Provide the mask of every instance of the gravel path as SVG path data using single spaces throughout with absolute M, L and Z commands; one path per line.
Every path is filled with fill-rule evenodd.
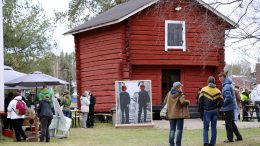
M 199 119 L 185 119 L 184 122 L 184 128 L 187 129 L 201 129 L 203 128 L 203 124 L 201 120 Z M 238 129 L 239 128 L 260 128 L 260 122 L 242 122 L 241 121 L 237 122 Z M 169 129 L 169 121 L 165 120 L 154 120 L 155 128 L 168 129 Z M 218 123 L 217 127 L 220 128 L 225 128 L 225 125 L 223 120 L 219 120 Z

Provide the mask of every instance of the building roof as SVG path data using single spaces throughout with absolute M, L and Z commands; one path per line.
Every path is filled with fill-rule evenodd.
M 71 34 L 76 34 L 82 32 L 91 30 L 102 27 L 107 26 L 114 24 L 119 23 L 130 17 L 135 14 L 143 10 L 160 1 L 161 0 L 130 0 L 126 2 L 118 5 L 102 13 L 88 21 L 64 33 L 64 35 Z M 212 7 L 201 0 L 196 0 L 197 2 L 218 16 L 230 24 L 231 26 L 236 27 L 236 23 L 231 20 L 222 14 Z

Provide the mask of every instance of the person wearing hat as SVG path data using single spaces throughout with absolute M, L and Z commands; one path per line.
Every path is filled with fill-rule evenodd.
M 40 142 L 44 142 L 44 138 L 46 142 L 50 142 L 49 129 L 49 127 L 51 123 L 53 116 L 52 108 L 50 102 L 49 98 L 51 98 L 47 95 L 45 95 L 45 99 L 40 101 L 38 109 L 38 116 L 40 120 L 41 128 Z
M 143 84 L 141 85 L 140 86 L 140 91 L 138 93 L 138 102 L 139 106 L 138 117 L 138 123 L 146 123 L 147 109 L 147 105 L 150 101 L 150 97 L 148 92 L 145 89 L 145 85 Z M 143 110 L 144 115 L 144 119 L 145 120 L 141 121 L 141 116 Z
M 189 114 L 188 106 L 190 102 L 190 101 L 185 99 L 185 96 L 182 90 L 182 86 L 183 86 L 180 82 L 177 82 L 173 83 L 173 86 L 168 97 L 168 105 L 167 118 L 169 121 L 170 125 L 169 142 L 170 146 L 175 146 L 175 138 L 176 126 L 177 128 L 177 133 L 176 142 L 176 146 L 181 146 L 182 136 L 184 123 L 184 119 L 190 117 Z
M 61 106 L 63 106 L 63 109 L 62 109 L 64 116 L 71 118 L 71 108 L 70 110 L 71 102 L 71 98 L 69 94 L 69 91 L 65 91 L 63 94 L 63 97 L 61 102 Z
M 219 75 L 219 79 L 222 84 L 222 95 L 224 99 L 223 106 L 222 104 L 221 111 L 225 112 L 224 113 L 225 117 L 225 126 L 227 134 L 227 140 L 224 141 L 225 143 L 234 142 L 233 137 L 233 133 L 235 134 L 237 138 L 236 141 L 242 141 L 242 137 L 236 125 L 234 117 L 234 112 L 236 109 L 236 100 L 234 88 L 232 84 L 232 82 L 228 77 L 227 78 L 225 73 L 220 73 Z
M 223 101 L 223 98 L 219 89 L 217 88 L 216 87 L 215 83 L 215 79 L 213 76 L 209 76 L 211 77 L 208 77 L 208 84 L 207 86 L 202 88 L 200 93 L 199 100 L 199 107 L 201 112 L 202 110 L 203 114 L 203 118 L 202 116 L 203 124 L 203 140 L 204 146 L 215 146 L 216 142 L 217 134 L 217 126 L 218 112 L 218 108 L 220 108 Z M 209 140 L 208 135 L 209 127 L 211 124 L 211 139 L 209 143 Z
M 121 124 L 129 124 L 129 111 L 130 97 L 129 93 L 125 90 L 127 90 L 127 88 L 124 84 L 121 88 L 121 92 L 119 94 L 120 102 L 121 116 L 122 114 Z

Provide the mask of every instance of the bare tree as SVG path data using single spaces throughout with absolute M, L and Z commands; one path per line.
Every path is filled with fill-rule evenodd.
M 229 48 L 234 48 L 236 53 L 241 55 L 245 55 L 250 58 L 256 60 L 260 57 L 259 53 L 260 49 L 260 1 L 256 0 L 229 0 L 225 1 L 221 0 L 207 0 L 208 4 L 215 8 L 216 10 L 220 11 L 233 20 L 237 25 L 237 29 L 231 30 L 227 32 L 226 37 L 226 47 Z M 258 53 L 255 52 L 257 51 Z

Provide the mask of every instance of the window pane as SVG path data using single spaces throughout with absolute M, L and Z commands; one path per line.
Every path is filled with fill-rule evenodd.
M 168 23 L 168 37 L 167 35 L 168 39 L 168 43 L 167 41 L 168 46 L 182 46 L 183 42 L 182 35 L 183 27 L 182 29 L 182 24 L 176 24 Z

